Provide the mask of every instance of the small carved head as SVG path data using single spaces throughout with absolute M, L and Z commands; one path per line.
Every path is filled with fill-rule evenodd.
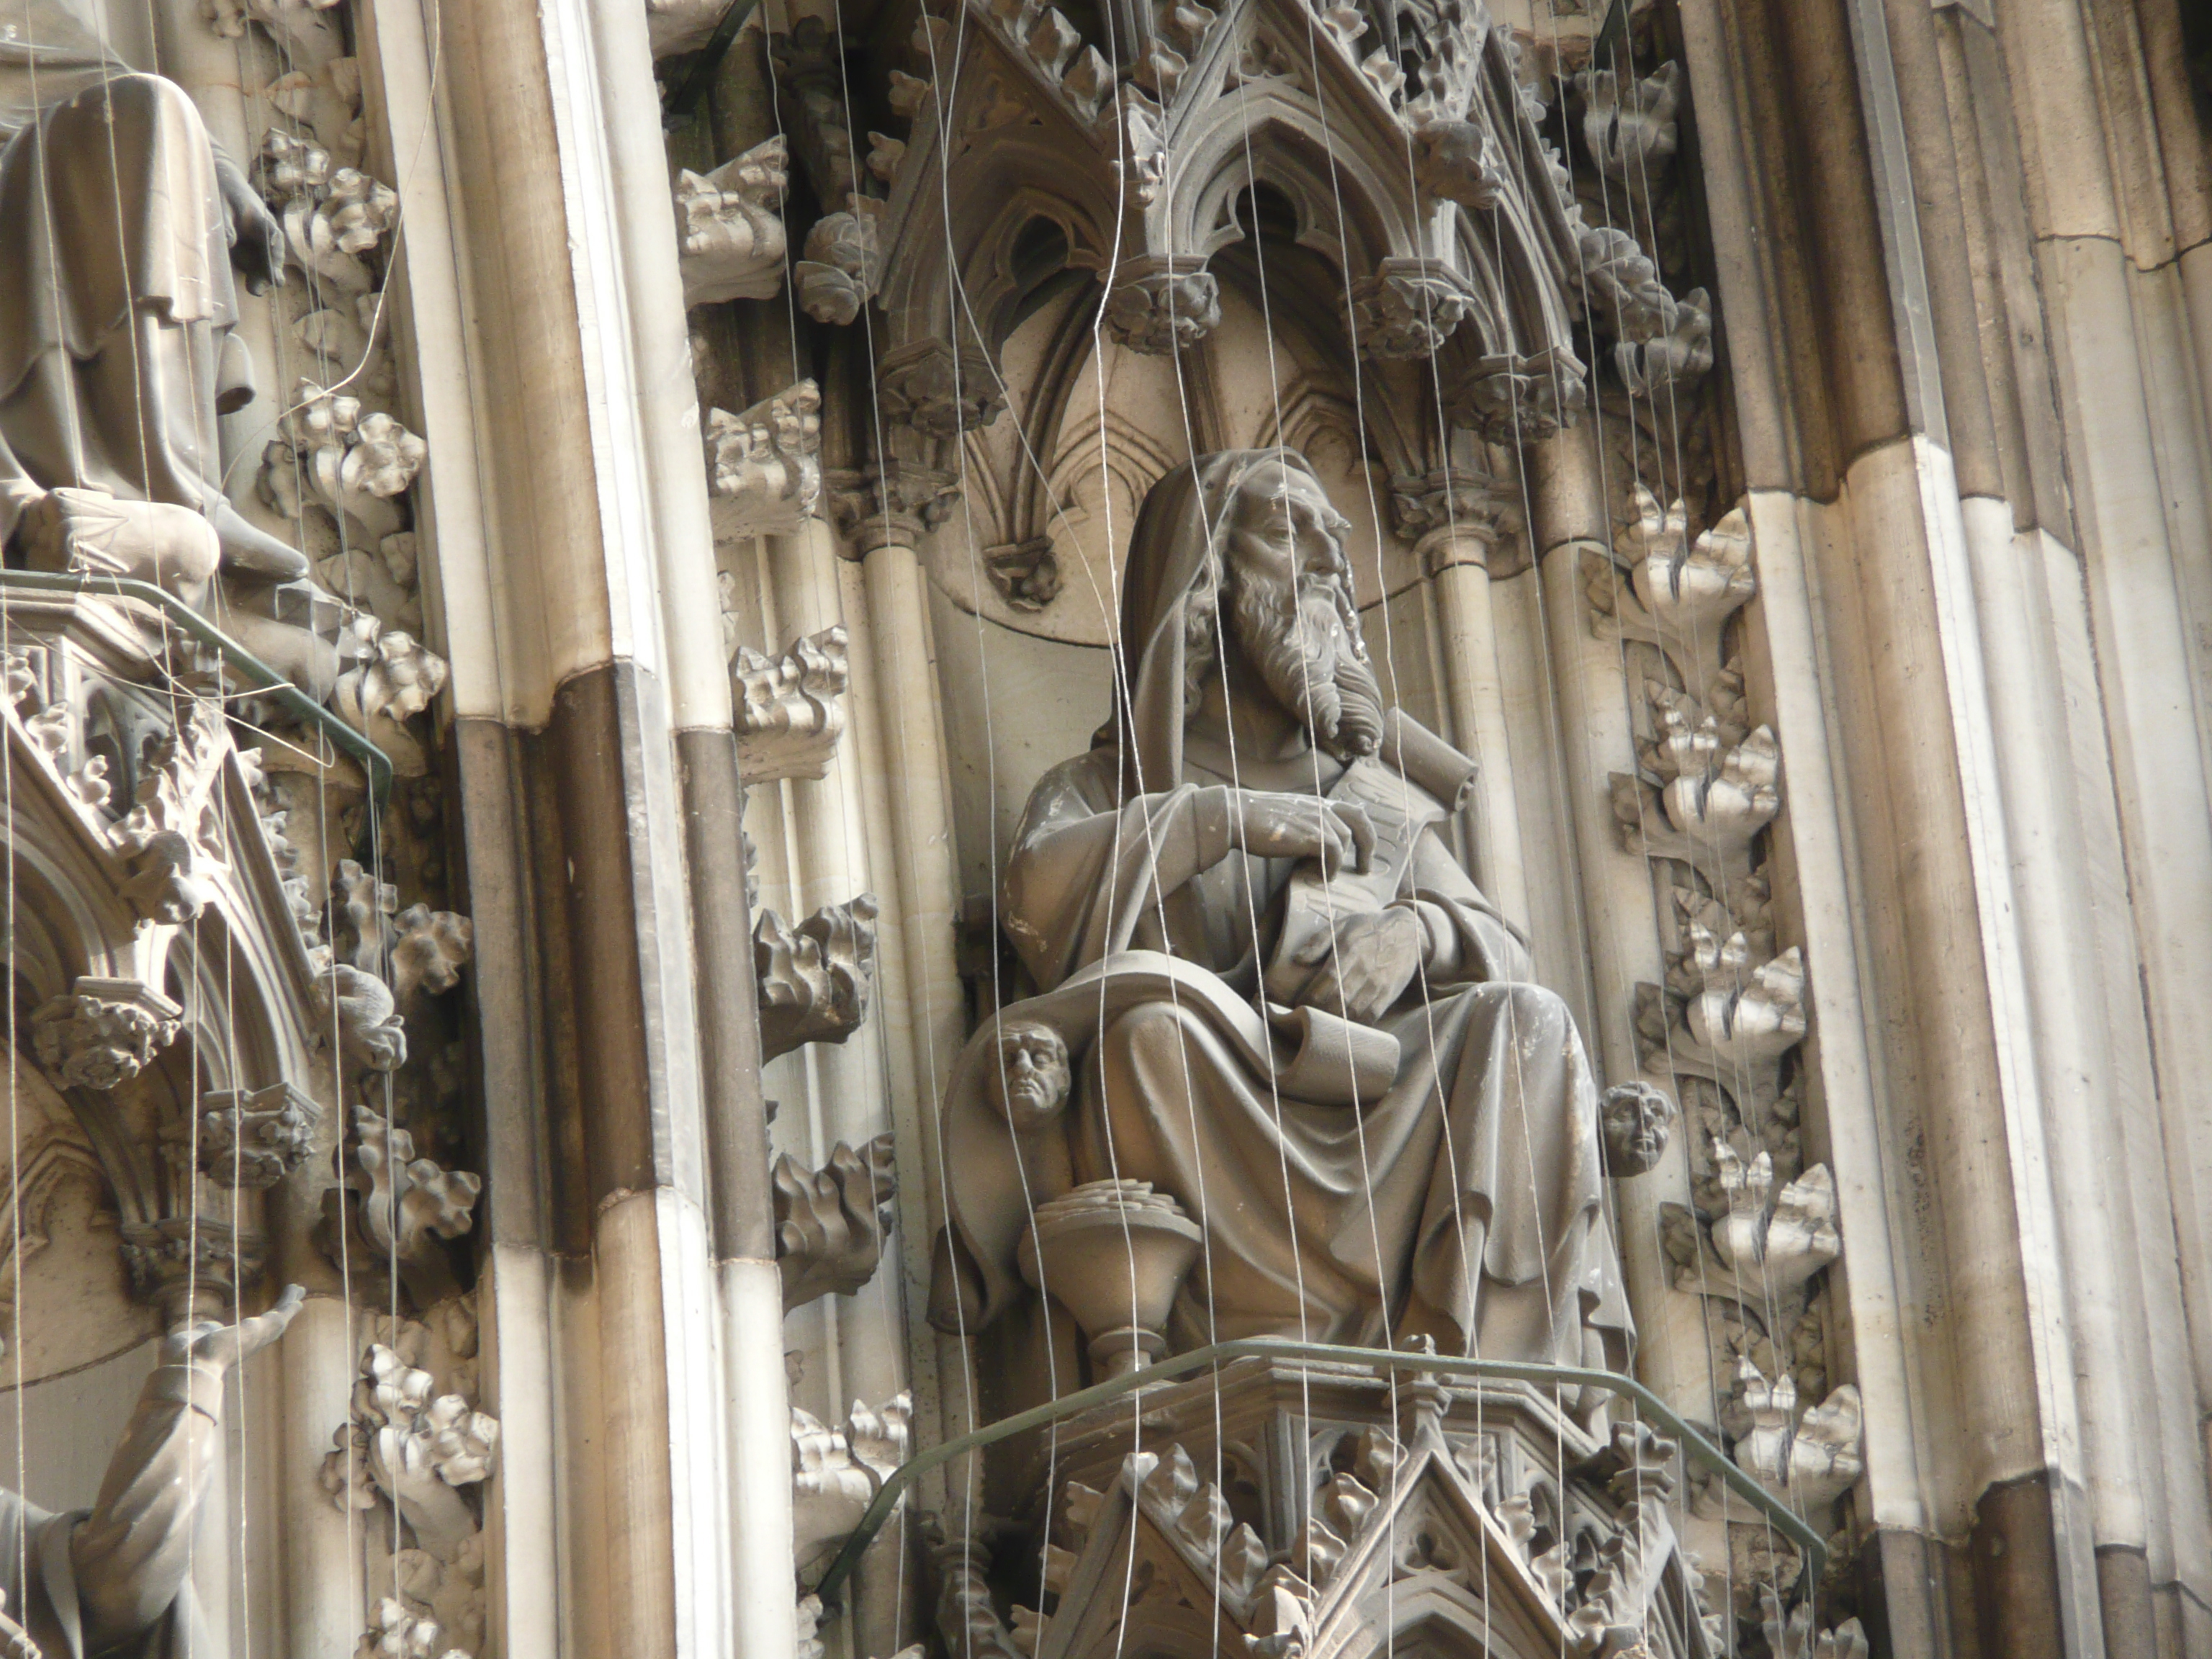
M 1644 1175 L 1656 1167 L 1666 1152 L 1680 1110 L 1666 1093 L 1649 1083 L 1636 1081 L 1608 1088 L 1602 1099 L 1601 1115 L 1607 1173 L 1617 1179 Z
M 1037 1020 L 1011 1020 L 999 1024 L 995 1062 L 988 1067 L 986 1084 L 989 1101 L 1018 1132 L 1027 1132 L 1045 1127 L 1063 1111 L 1070 1091 L 1071 1067 L 1066 1042 L 1054 1028 Z

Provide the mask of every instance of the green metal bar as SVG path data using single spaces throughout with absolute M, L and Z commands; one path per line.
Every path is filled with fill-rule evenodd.
M 1802 1550 L 1807 1559 L 1800 1583 L 1816 1583 L 1826 1564 L 1826 1540 L 1641 1383 L 1629 1377 L 1594 1369 L 1327 1345 L 1261 1337 L 1209 1345 L 1010 1417 L 912 1457 L 885 1480 L 857 1527 L 811 1589 L 827 1609 L 838 1606 L 837 1595 L 904 1492 L 918 1477 L 961 1455 L 1126 1395 L 1229 1361 L 1252 1357 L 1600 1389 L 1630 1399 Z
M 1593 44 L 1590 61 L 1594 66 L 1607 63 L 1610 54 L 1618 51 L 1626 41 L 1628 22 L 1629 0 L 1612 0 Z
M 694 59 L 683 80 L 665 106 L 664 125 L 672 128 L 690 119 L 702 102 L 733 40 L 757 7 L 758 0 L 732 0 L 708 40 Z
M 318 729 L 336 745 L 361 761 L 368 775 L 372 823 L 380 819 L 382 803 L 389 797 L 393 775 L 392 763 L 381 750 L 331 711 L 314 702 L 294 684 L 173 594 L 152 584 L 136 580 L 88 574 L 0 570 L 0 588 L 135 599 L 159 608 L 182 629 L 220 653 L 224 660 L 255 683 L 256 689 Z

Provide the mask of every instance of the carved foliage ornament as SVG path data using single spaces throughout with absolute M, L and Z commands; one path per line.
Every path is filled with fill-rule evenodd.
M 849 684 L 847 630 L 840 624 L 798 641 L 782 657 L 773 659 L 740 646 L 732 665 L 740 775 L 748 785 L 794 778 L 824 778 L 848 719 L 842 700 Z
M 842 1042 L 865 1021 L 872 986 L 878 906 L 873 896 L 864 895 L 844 905 L 823 907 L 793 929 L 771 910 L 763 910 L 754 933 L 763 1064 L 809 1042 Z
M 778 1158 L 772 1172 L 780 1268 L 786 1312 L 832 1292 L 852 1296 L 870 1280 L 877 1269 L 891 1224 L 890 1206 L 896 1190 L 893 1138 L 888 1133 L 875 1137 L 857 1152 L 845 1143 L 836 1144 L 828 1164 L 810 1173 L 787 1155 Z
M 675 196 L 686 306 L 742 298 L 767 298 L 781 286 L 787 234 L 779 212 L 787 183 L 788 152 L 786 140 L 777 136 L 703 175 L 686 169 L 679 173 Z
M 143 919 L 179 926 L 197 918 L 210 896 L 208 877 L 222 863 L 222 828 L 213 799 L 224 759 L 232 750 L 228 726 L 217 705 L 196 701 L 170 733 L 146 738 L 144 759 L 132 807 L 112 832 L 112 843 L 129 858 L 132 874 L 122 890 Z
M 287 260 L 311 276 L 349 295 L 374 290 L 377 281 L 366 258 L 398 225 L 398 199 L 392 189 L 355 167 L 335 165 L 330 152 L 319 144 L 278 128 L 267 133 L 256 165 L 263 195 L 277 212 L 285 229 Z
M 290 519 L 311 504 L 351 523 L 357 538 L 374 547 L 403 530 L 404 521 L 396 499 L 415 481 L 428 458 L 426 443 L 389 414 L 366 410 L 360 398 L 325 391 L 309 379 L 297 381 L 281 438 L 264 449 L 260 488 L 265 500 Z
M 1749 725 L 1740 652 L 1730 647 L 1730 623 L 1757 592 L 1748 520 L 1740 507 L 1692 539 L 1682 503 L 1666 507 L 1638 484 L 1610 559 L 1592 551 L 1588 584 L 1593 632 L 1645 647 L 1657 673 L 1643 680 L 1644 725 L 1638 774 L 1613 775 L 1613 806 L 1624 848 L 1647 858 L 1671 897 L 1668 983 L 1638 987 L 1638 1044 L 1645 1069 L 1675 1079 L 1698 1128 L 1690 1139 L 1696 1206 L 1662 1206 L 1661 1229 L 1676 1290 L 1703 1297 L 1713 1340 L 1733 1349 L 1734 1384 L 1721 1413 L 1736 1462 L 1777 1494 L 1815 1511 L 1835 1501 L 1860 1474 L 1858 1400 L 1848 1384 L 1801 1413 L 1799 1378 L 1786 1362 L 1786 1348 L 1819 1324 L 1814 1279 L 1841 1254 L 1834 1179 L 1825 1164 L 1803 1168 L 1795 1084 L 1784 1089 L 1784 1066 L 1809 1030 L 1805 969 L 1797 947 L 1775 953 L 1759 836 L 1783 809 L 1780 747 L 1770 727 Z M 1706 1505 L 1735 1518 L 1723 1492 L 1709 1487 Z
M 349 1178 L 349 1184 L 362 1194 L 362 1234 L 386 1258 L 404 1263 L 422 1261 L 433 1249 L 432 1240 L 459 1238 L 471 1228 L 473 1206 L 482 1190 L 482 1178 L 465 1170 L 447 1170 L 429 1158 L 416 1158 L 413 1137 L 405 1130 L 394 1127 L 369 1106 L 354 1108 L 354 1126 L 358 1142 L 355 1153 L 362 1174 Z
M 833 1426 L 794 1407 L 791 1412 L 793 1516 L 797 1564 L 804 1571 L 825 1557 L 853 1531 L 883 1484 L 908 1458 L 913 1410 L 911 1394 L 901 1393 L 874 1409 L 856 1400 L 845 1423 Z
M 484 1548 L 478 1512 L 468 1494 L 489 1477 L 495 1465 L 501 1425 L 476 1406 L 477 1326 L 469 1297 L 440 1302 L 423 1322 L 380 1319 L 354 1388 L 349 1419 L 337 1428 L 321 1468 L 319 1482 L 342 1510 L 395 1515 L 401 1525 L 386 1583 L 392 1587 L 372 1607 L 361 1652 L 424 1659 L 481 1651 L 484 1638 Z
M 708 414 L 708 443 L 714 527 L 718 538 L 793 533 L 817 510 L 823 486 L 820 461 L 821 395 L 815 381 L 807 379 L 735 416 L 718 408 Z
M 1388 361 L 1423 359 L 1434 356 L 1470 310 L 1474 299 L 1464 279 L 1442 260 L 1421 258 L 1386 258 L 1375 275 L 1352 285 L 1349 297 L 1351 331 L 1365 356 Z
M 126 1082 L 152 1061 L 155 1053 L 175 1039 L 181 1027 L 182 1010 L 161 994 L 136 981 L 94 978 L 80 976 L 71 992 L 52 999 L 37 1009 L 31 1017 L 33 1048 L 40 1063 L 64 1085 L 106 1091 Z
M 307 1155 L 323 1117 L 319 1103 L 289 1084 L 280 1083 L 261 1090 L 211 1091 L 203 1096 L 198 1121 L 175 1121 L 163 1127 L 163 1152 L 176 1168 L 193 1167 L 219 1185 L 255 1189 L 269 1188 L 298 1168 Z
M 1148 355 L 1166 355 L 1196 344 L 1218 325 L 1221 317 L 1218 280 L 1198 259 L 1148 259 L 1130 261 L 1125 268 L 1128 274 L 1109 289 L 1103 313 L 1109 336 L 1121 346 Z
M 881 414 L 886 423 L 909 428 L 927 438 L 948 441 L 991 424 L 1006 408 L 1006 391 L 994 364 L 980 352 L 965 349 L 957 354 L 941 340 L 921 340 L 891 350 L 880 361 L 878 375 Z

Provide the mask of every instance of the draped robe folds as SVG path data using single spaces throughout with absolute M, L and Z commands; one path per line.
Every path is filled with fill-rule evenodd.
M 227 338 L 238 319 L 228 218 L 220 185 L 216 149 L 190 97 L 171 82 L 130 70 L 63 0 L 0 0 L 0 245 L 8 253 L 0 262 L 0 542 L 13 533 L 22 511 L 46 489 L 75 485 L 226 517 L 216 416 Z
M 1170 574 L 1139 568 L 1137 551 L 1179 535 L 1168 513 L 1205 526 L 1233 483 L 1218 456 L 1164 482 L 1140 516 L 1131 556 L 1126 637 L 1150 641 L 1122 714 L 1089 753 L 1048 771 L 1030 796 L 1006 869 L 1000 920 L 1042 992 L 988 1022 L 956 1066 L 944 1108 L 955 1249 L 941 1260 L 933 1315 L 987 1325 L 1026 1292 L 1013 1264 L 1030 1210 L 1084 1181 L 1142 1179 L 1174 1195 L 1206 1231 L 1206 1245 L 1178 1299 L 1168 1335 L 1177 1348 L 1255 1334 L 1371 1345 L 1422 1331 L 1460 1353 L 1625 1369 L 1633 1336 L 1601 1197 L 1595 1085 L 1565 1005 L 1536 984 L 1522 941 L 1462 871 L 1432 826 L 1421 828 L 1384 902 L 1413 909 L 1427 941 L 1424 974 L 1378 1023 L 1397 1040 L 1401 1061 L 1387 1091 L 1357 1106 L 1297 1097 L 1284 1090 L 1284 1033 L 1255 1006 L 1280 931 L 1294 864 L 1239 852 L 1230 781 L 1184 754 L 1181 605 L 1197 562 L 1187 532 L 1164 552 Z M 1018 1133 L 988 1103 L 997 1027 L 1020 1019 L 1051 1024 L 1067 1043 L 1076 1077 L 1067 1115 L 1051 1130 Z M 1445 811 L 1410 775 L 1403 787 L 1437 819 Z M 1321 762 L 1324 791 L 1340 769 Z
M 5 1591 L 4 1614 L 26 1631 L 46 1659 L 86 1659 L 95 1649 L 86 1612 L 89 1606 L 106 1609 L 112 1628 L 131 1628 L 137 1632 L 95 1650 L 106 1659 L 212 1659 L 215 1652 L 190 1577 L 193 1512 L 215 1461 L 225 1455 L 217 1424 L 161 1384 L 179 1368 L 165 1366 L 149 1382 L 91 1511 L 50 1512 L 10 1492 L 0 1491 L 0 1591 Z

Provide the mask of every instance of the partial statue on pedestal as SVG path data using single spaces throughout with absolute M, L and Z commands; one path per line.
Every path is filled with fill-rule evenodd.
M 89 1512 L 51 1514 L 13 1492 L 0 1492 L 0 1654 L 15 1659 L 79 1659 L 94 1654 L 141 1659 L 215 1659 L 190 1579 L 196 1510 L 224 1453 L 221 1428 L 226 1376 L 236 1364 L 282 1336 L 304 1299 L 299 1286 L 290 1286 L 270 1312 L 227 1327 L 207 1321 L 180 1328 L 167 1337 Z
M 234 267 L 254 292 L 283 280 L 283 231 L 236 163 L 213 142 L 189 95 L 172 82 L 124 64 L 67 0 L 0 0 L 0 543 L 43 567 L 89 568 L 155 582 L 197 605 L 218 568 L 280 581 L 307 574 L 303 555 L 244 520 L 224 495 L 216 417 L 252 400 L 249 365 L 232 331 L 239 318 Z
M 978 1331 L 1042 1284 L 1081 1324 L 1100 1370 L 1121 1372 L 1174 1348 L 1257 1335 L 1378 1346 L 1425 1335 L 1448 1352 L 1625 1370 L 1633 1334 L 1604 1212 L 1599 1095 L 1566 1006 L 1533 980 L 1526 941 L 1462 870 L 1444 837 L 1475 764 L 1385 701 L 1361 640 L 1340 516 L 1301 457 L 1270 449 L 1209 455 L 1164 477 L 1139 512 L 1125 570 L 1121 695 L 1088 753 L 1048 770 L 1030 797 L 1003 878 L 1001 922 L 1042 993 L 988 1019 L 957 1066 L 944 1108 L 951 1221 L 939 1246 L 931 1316 L 941 1328 Z

